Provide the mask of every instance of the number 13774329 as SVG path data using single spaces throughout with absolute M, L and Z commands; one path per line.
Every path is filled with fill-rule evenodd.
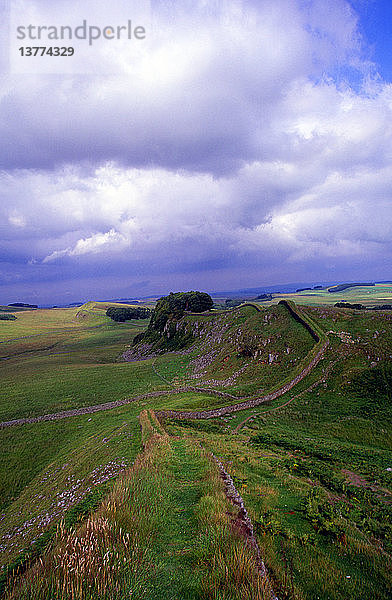
M 23 46 L 19 48 L 20 55 L 28 57 L 33 56 L 42 56 L 46 55 L 51 56 L 72 56 L 74 53 L 74 47 L 48 47 L 44 46 L 42 47 L 36 46 L 32 47 L 28 46 L 24 47 Z

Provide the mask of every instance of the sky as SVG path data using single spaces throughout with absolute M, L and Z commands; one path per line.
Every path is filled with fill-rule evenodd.
M 146 296 L 190 289 L 211 291 L 258 287 L 293 282 L 392 280 L 392 3 L 379 0 L 153 0 L 143 5 L 145 40 L 100 40 L 90 46 L 80 41 L 73 58 L 11 58 L 26 41 L 15 40 L 15 13 L 48 25 L 55 14 L 64 21 L 123 24 L 133 17 L 119 0 L 108 3 L 98 0 L 14 0 L 10 0 L 7 11 L 3 8 L 0 50 L 11 59 L 1 64 L 0 79 L 0 303 L 19 301 L 56 304 L 92 299 Z

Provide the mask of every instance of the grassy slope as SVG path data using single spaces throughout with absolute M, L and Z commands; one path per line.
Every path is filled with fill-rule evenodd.
M 392 349 L 390 325 L 384 317 L 321 309 L 307 309 L 326 330 L 350 333 L 343 343 L 337 336 L 331 336 L 331 347 L 325 358 L 306 381 L 301 382 L 296 391 L 303 390 L 313 381 L 321 381 L 315 388 L 280 410 L 270 410 L 290 399 L 290 395 L 277 400 L 269 407 L 261 407 L 214 421 L 172 424 L 170 432 L 185 431 L 203 439 L 206 446 L 225 459 L 257 526 L 260 544 L 264 549 L 267 564 L 281 587 L 282 595 L 303 600 L 352 598 L 388 600 L 392 592 L 392 531 L 391 527 L 392 479 L 389 468 L 392 464 L 392 406 L 384 401 L 376 405 L 352 393 L 348 384 L 354 369 L 367 368 L 371 362 Z M 334 366 L 325 384 L 322 380 L 323 371 L 329 363 Z M 237 434 L 234 429 L 248 416 L 252 417 Z
M 65 308 L 65 315 L 47 318 L 46 311 L 40 313 L 44 328 L 53 323 L 61 324 L 61 328 L 51 330 L 44 335 L 15 341 L 12 351 L 8 348 L 9 356 L 14 353 L 13 357 L 1 363 L 0 421 L 32 416 L 116 400 L 149 391 L 166 389 L 195 383 L 213 389 L 221 389 L 237 395 L 248 395 L 259 391 L 264 392 L 293 372 L 312 347 L 314 341 L 301 325 L 292 320 L 284 307 L 273 307 L 262 316 L 249 307 L 232 314 L 207 317 L 202 324 L 206 332 L 197 340 L 191 353 L 165 355 L 154 361 L 155 372 L 149 360 L 141 363 L 120 363 L 116 361 L 125 344 L 140 330 L 141 322 L 114 324 L 106 318 L 100 305 L 91 307 L 70 311 Z M 257 361 L 238 356 L 237 340 L 243 335 L 253 335 L 258 339 L 260 347 Z M 198 399 L 192 394 L 184 396 L 184 408 L 223 403 L 220 399 L 213 396 Z M 25 332 L 37 331 L 39 311 L 31 312 L 34 316 L 27 317 Z M 189 321 L 194 327 L 199 318 L 189 317 Z M 155 406 L 165 406 L 165 400 L 160 400 Z M 222 330 L 224 334 L 218 338 L 214 332 Z M 168 399 L 167 407 L 172 408 L 172 401 Z M 64 332 L 65 325 L 72 330 Z M 274 361 L 269 365 L 269 355 Z M 60 315 L 60 309 L 53 311 Z
M 33 415 L 105 401 L 122 397 L 134 389 L 141 390 L 149 386 L 150 372 L 143 379 L 143 369 L 137 372 L 128 365 L 116 364 L 118 355 L 145 323 L 140 321 L 121 324 L 112 323 L 105 315 L 106 306 L 96 303 L 88 303 L 82 319 L 78 316 L 80 309 L 65 309 L 26 311 L 13 323 L 18 325 L 18 330 L 2 330 L 2 342 L 24 336 L 15 342 L 7 342 L 0 345 L 2 352 L 13 350 L 18 356 L 0 363 L 1 399 L 1 419 Z M 1 500 L 0 539 L 2 561 L 7 562 L 32 540 L 37 539 L 44 528 L 41 522 L 55 523 L 73 501 L 77 500 L 90 488 L 95 488 L 106 465 L 113 462 L 113 473 L 119 472 L 115 466 L 124 460 L 128 465 L 140 448 L 140 437 L 136 417 L 142 405 L 135 405 L 115 411 L 56 422 L 43 423 L 38 427 L 28 425 L 0 431 L 2 452 L 0 458 L 0 496 Z M 65 493 L 63 501 L 59 511 L 55 504 L 58 495 Z M 37 350 L 47 345 L 48 339 L 57 345 L 50 350 Z M 79 483 L 73 497 L 71 488 L 79 478 Z M 120 376 L 112 377 L 115 367 Z M 91 475 L 97 467 L 98 473 Z
M 164 355 L 155 361 L 155 370 L 175 387 L 190 384 L 228 392 L 239 396 L 267 390 L 276 385 L 295 370 L 311 349 L 314 343 L 309 333 L 298 323 L 293 320 L 283 306 L 275 306 L 264 312 L 260 313 L 249 307 L 244 308 L 232 313 L 201 318 L 195 316 L 187 317 L 187 321 L 198 327 L 199 335 L 191 353 L 187 352 L 176 356 Z M 243 337 L 257 340 L 257 359 L 240 356 L 239 349 Z M 220 403 L 216 397 L 211 405 Z
M 117 357 L 140 327 L 140 322 L 118 324 L 110 323 L 104 314 L 107 306 L 89 302 L 82 308 L 47 311 L 26 311 L 24 326 L 18 333 L 24 334 L 23 339 L 15 341 L 15 356 L 1 364 L 1 389 L 0 420 L 47 413 L 113 400 L 154 389 L 168 389 L 168 385 L 153 372 L 150 361 L 138 363 L 118 363 Z M 4 511 L 0 532 L 0 536 L 8 535 L 13 527 L 24 530 L 12 538 L 11 552 L 4 552 L 3 558 L 5 562 L 42 532 L 39 516 L 47 509 L 50 524 L 55 522 L 61 514 L 57 515 L 52 506 L 54 497 L 66 489 L 65 476 L 86 479 L 88 470 L 101 461 L 100 442 L 88 460 L 81 448 L 89 441 L 94 446 L 94 431 L 98 440 L 107 437 L 124 421 L 133 422 L 144 403 L 139 403 L 117 411 L 67 420 L 0 431 L 0 438 L 4 451 L 0 459 L 1 507 Z M 178 408 L 179 404 L 190 407 L 210 406 L 218 400 L 212 396 L 188 393 L 183 395 L 169 395 L 155 401 L 155 407 Z M 247 309 L 233 319 L 226 316 L 228 333 L 223 348 L 236 360 L 235 353 L 230 346 L 230 339 L 240 326 L 252 329 L 256 321 L 253 309 Z M 55 477 L 52 486 L 42 486 L 40 482 L 47 470 L 55 470 L 67 462 L 66 456 L 75 452 L 71 470 Z M 274 309 L 271 319 L 275 333 L 285 323 L 288 331 L 290 322 L 282 309 Z M 42 338 L 50 336 L 57 347 L 44 351 L 31 348 L 31 338 L 25 336 L 37 334 L 38 348 L 43 348 Z M 173 373 L 192 356 L 170 355 Z M 106 446 L 104 455 L 114 460 L 126 454 L 125 450 L 109 452 Z M 38 519 L 26 528 L 23 524 L 29 521 L 30 503 L 33 517 Z M 203 345 L 195 349 L 193 357 L 209 349 Z M 231 365 L 225 365 L 224 377 L 230 374 Z M 134 445 L 131 454 L 138 447 L 137 436 L 133 436 Z M 269 322 L 264 336 L 271 336 Z M 158 359 L 167 365 L 166 356 Z M 265 367 L 264 371 L 272 372 L 273 368 Z M 295 323 L 291 336 L 295 338 Z M 42 502 L 35 499 L 43 495 Z
M 2 450 L 0 461 L 1 482 L 0 486 L 1 498 L 0 546 L 2 550 L 0 563 L 4 564 L 15 558 L 21 550 L 37 539 L 48 527 L 58 522 L 69 508 L 106 480 L 116 476 L 126 466 L 132 462 L 140 448 L 140 435 L 137 418 L 140 407 L 131 410 L 119 410 L 55 422 L 46 422 L 38 426 L 28 425 L 0 431 Z
M 25 312 L 20 320 L 13 322 L 18 328 L 13 333 L 10 327 L 1 329 L 1 325 L 8 322 L 0 322 L 0 330 L 2 334 L 0 349 L 1 356 L 12 357 L 0 363 L 0 379 L 1 383 L 0 400 L 0 421 L 25 416 L 31 416 L 119 399 L 131 394 L 145 391 L 152 387 L 162 387 L 158 378 L 154 378 L 149 367 L 115 363 L 119 355 L 134 336 L 146 325 L 146 321 L 131 321 L 123 324 L 113 322 L 105 316 L 106 305 L 102 303 L 89 303 L 78 309 L 61 309 Z M 23 339 L 8 341 L 18 337 Z
M 77 530 L 66 531 L 59 529 L 53 547 L 41 563 L 32 568 L 5 598 L 22 600 L 33 597 L 37 600 L 73 598 L 87 600 L 95 598 L 122 600 L 126 598 L 183 599 L 209 598 L 261 600 L 264 596 L 251 551 L 247 549 L 231 527 L 228 515 L 236 512 L 225 498 L 216 468 L 204 451 L 192 441 L 185 439 L 172 439 L 144 412 L 141 417 L 145 450 L 139 457 L 132 469 L 119 479 L 108 499 L 86 524 Z
M 329 353 L 312 374 L 285 397 L 277 399 L 271 406 L 245 411 L 225 420 L 173 427 L 172 433 L 196 437 L 229 462 L 228 468 L 234 476 L 258 526 L 259 540 L 282 597 L 305 599 L 388 598 L 390 584 L 389 530 L 385 528 L 385 503 L 377 503 L 378 491 L 369 491 L 370 499 L 358 488 L 347 486 L 342 468 L 354 472 L 381 488 L 391 488 L 390 475 L 386 468 L 392 466 L 390 407 L 373 407 L 351 394 L 347 383 L 354 369 L 368 368 L 371 363 L 392 353 L 391 326 L 387 315 L 358 313 L 322 307 L 305 309 L 325 331 L 333 331 Z M 128 364 L 117 363 L 115 359 L 141 323 L 109 324 L 104 316 L 103 308 L 86 307 L 86 316 L 73 323 L 74 317 L 57 317 L 55 337 L 62 351 L 74 350 L 61 356 L 44 351 L 16 357 L 2 364 L 3 415 L 41 414 L 53 410 L 110 400 L 129 395 L 129 391 L 169 387 L 151 368 L 151 361 Z M 0 432 L 5 453 L 1 467 L 7 524 L 19 525 L 26 521 L 31 500 L 35 496 L 44 496 L 34 510 L 41 515 L 49 499 L 66 490 L 62 471 L 56 472 L 51 485 L 40 484 L 46 472 L 69 463 L 69 474 L 86 481 L 95 467 L 123 457 L 130 461 L 139 448 L 137 417 L 141 403 L 114 411 L 53 423 L 46 423 Z M 305 355 L 313 342 L 289 320 L 285 329 L 285 316 L 278 307 L 271 310 L 276 317 L 262 327 L 251 309 L 227 316 L 228 326 L 219 345 L 205 337 L 193 353 L 164 355 L 156 360 L 156 370 L 175 386 L 185 382 L 202 383 L 237 394 L 273 385 L 290 369 L 290 360 Z M 248 328 L 271 340 L 269 352 L 283 354 L 285 362 L 251 364 L 224 388 L 218 384 L 245 366 L 246 360 L 239 359 L 233 346 L 238 328 Z M 153 407 L 177 408 L 211 406 L 216 398 L 190 393 L 165 397 L 148 402 Z M 323 371 L 331 362 L 335 364 L 326 388 L 322 383 L 284 408 L 269 412 L 323 377 Z M 94 434 L 104 437 L 120 431 L 125 421 L 131 438 L 115 436 L 109 444 L 96 444 Z M 251 414 L 257 418 L 247 422 L 240 434 L 233 434 L 234 427 Z M 31 340 L 19 342 L 14 348 L 22 351 Z M 8 556 L 13 556 L 23 544 L 22 538 Z M 336 514 L 329 514 L 326 505 L 336 506 Z M 178 443 L 177 452 L 183 453 L 186 442 Z M 24 331 L 30 333 L 38 325 L 31 323 Z M 284 353 L 289 337 L 291 353 Z M 38 531 L 32 525 L 30 539 L 34 537 Z M 148 565 L 155 562 L 160 563 L 156 553 Z M 321 494 L 310 497 L 317 487 Z M 20 478 L 14 475 L 20 464 Z M 337 537 L 343 528 L 346 537 Z M 54 335 L 50 329 L 45 335 Z

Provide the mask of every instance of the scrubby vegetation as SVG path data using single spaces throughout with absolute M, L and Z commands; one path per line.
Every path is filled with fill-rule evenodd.
M 192 333 L 186 334 L 178 329 L 178 322 L 183 316 L 186 311 L 197 313 L 203 313 L 212 309 L 213 305 L 213 300 L 209 295 L 203 292 L 193 291 L 185 292 L 172 293 L 159 299 L 152 313 L 149 325 L 145 333 L 137 335 L 134 339 L 134 344 L 141 343 L 152 343 L 154 350 L 176 350 L 186 347 L 193 339 Z
M 116 307 L 110 306 L 106 312 L 106 316 L 117 322 L 123 322 L 134 319 L 136 320 L 141 319 L 148 319 L 151 315 L 151 311 L 149 308 L 141 307 Z
M 226 499 L 221 478 L 210 452 L 219 458 L 232 478 L 250 516 L 274 592 L 281 600 L 390 600 L 392 593 L 392 369 L 392 315 L 387 312 L 343 310 L 332 306 L 301 308 L 285 303 L 257 310 L 249 305 L 230 311 L 196 313 L 180 306 L 160 322 L 159 338 L 168 340 L 152 357 L 153 342 L 147 343 L 146 356 L 136 355 L 127 363 L 120 357 L 136 332 L 144 332 L 148 321 L 138 320 L 116 323 L 105 316 L 110 304 L 90 303 L 75 309 L 19 312 L 17 322 L 3 323 L 1 386 L 1 420 L 36 415 L 127 398 L 137 399 L 113 410 L 54 421 L 21 425 L 0 430 L 2 453 L 0 457 L 0 543 L 5 599 L 137 598 L 244 599 L 270 598 L 267 582 L 260 574 L 254 552 L 244 541 L 245 526 L 239 520 L 241 508 Z M 264 394 L 294 377 L 327 336 L 330 341 L 321 361 L 295 387 L 271 402 L 215 419 L 158 422 L 150 409 L 199 410 L 236 403 L 236 398 Z M 177 334 L 182 349 L 166 351 Z
M 259 575 L 256 560 L 251 548 L 245 546 L 243 538 L 230 525 L 230 518 L 234 519 L 238 510 L 229 504 L 223 492 L 223 485 L 216 468 L 208 454 L 192 440 L 172 440 L 150 412 L 143 411 L 140 416 L 143 434 L 144 452 L 140 454 L 133 467 L 119 479 L 110 495 L 82 526 L 74 528 L 59 527 L 52 543 L 52 547 L 43 559 L 31 567 L 5 594 L 6 599 L 64 600 L 70 598 L 77 600 L 141 598 L 199 598 L 212 599 L 218 597 L 224 600 L 265 600 L 269 597 L 267 581 Z

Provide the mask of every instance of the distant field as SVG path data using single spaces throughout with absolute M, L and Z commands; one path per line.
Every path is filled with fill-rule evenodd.
M 359 286 L 347 289 L 341 292 L 337 292 L 331 293 L 326 290 L 308 290 L 300 292 L 287 294 L 274 294 L 274 298 L 272 302 L 264 302 L 259 304 L 266 305 L 275 303 L 282 299 L 292 300 L 299 304 L 307 306 L 328 305 L 333 305 L 344 300 L 350 303 L 360 303 L 366 306 L 376 306 L 382 304 L 392 304 L 392 284 L 377 284 L 370 287 L 364 286 Z

